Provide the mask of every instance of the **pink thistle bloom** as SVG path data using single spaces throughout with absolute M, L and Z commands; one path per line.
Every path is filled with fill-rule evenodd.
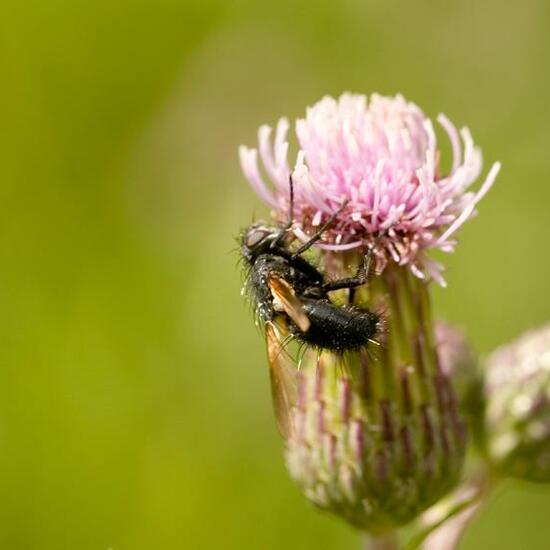
M 457 129 L 443 114 L 437 119 L 449 138 L 453 153 L 452 167 L 446 176 L 439 172 L 439 151 L 432 121 L 414 103 L 406 101 L 402 96 L 388 97 L 373 94 L 368 102 L 366 96 L 346 93 L 337 99 L 327 96 L 308 109 L 305 118 L 296 120 L 295 129 L 300 148 L 293 168 L 288 165 L 288 119 L 280 119 L 272 142 L 270 126 L 260 127 L 258 150 L 240 146 L 240 159 L 244 174 L 259 197 L 272 208 L 274 217 L 280 221 L 287 220 L 289 204 L 289 175 L 293 177 L 295 197 L 295 220 L 293 231 L 297 238 L 303 240 L 346 203 L 337 220 L 326 233 L 319 247 L 330 250 L 345 250 L 376 245 L 377 268 L 380 273 L 389 261 L 406 266 L 419 278 L 432 278 L 444 285 L 441 266 L 426 255 L 426 251 L 435 248 L 447 252 L 454 251 L 454 234 L 475 212 L 476 205 L 492 186 L 500 168 L 500 163 L 495 163 L 477 191 L 473 192 L 468 189 L 479 177 L 482 166 L 481 152 L 475 147 L 468 128 Z M 267 185 L 259 170 L 258 151 L 266 173 L 273 185 Z

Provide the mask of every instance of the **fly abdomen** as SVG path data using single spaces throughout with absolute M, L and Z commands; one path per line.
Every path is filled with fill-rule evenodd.
M 379 316 L 371 311 L 353 306 L 337 306 L 326 300 L 305 300 L 303 304 L 304 310 L 310 321 L 310 328 L 304 332 L 300 331 L 294 324 L 290 325 L 291 331 L 297 339 L 317 347 L 339 352 L 358 350 L 367 346 L 370 340 L 376 337 L 378 330 Z

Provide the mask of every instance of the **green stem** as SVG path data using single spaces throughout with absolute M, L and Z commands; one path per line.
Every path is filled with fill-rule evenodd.
M 457 504 L 449 510 L 448 514 L 445 517 L 431 525 L 408 542 L 404 549 L 405 550 L 415 550 L 419 548 L 422 543 L 426 540 L 428 536 L 447 522 L 465 510 L 479 502 L 479 495 L 476 495 L 470 499 L 464 501 Z
M 363 548 L 365 550 L 399 550 L 398 538 L 396 532 L 392 532 L 388 534 L 381 537 L 374 538 L 370 536 L 366 536 L 365 541 Z
M 486 500 L 494 485 L 494 481 L 489 476 L 487 472 L 481 472 L 461 486 L 446 502 L 436 505 L 443 509 L 439 519 L 431 520 L 404 546 L 404 550 L 416 550 L 422 546 L 432 534 L 445 530 L 445 547 L 441 546 L 442 542 L 438 542 L 432 547 L 441 550 L 454 550 L 476 512 Z M 433 546 L 426 544 L 422 547 L 428 550 Z M 464 491 L 469 492 L 474 491 L 468 496 L 463 496 Z

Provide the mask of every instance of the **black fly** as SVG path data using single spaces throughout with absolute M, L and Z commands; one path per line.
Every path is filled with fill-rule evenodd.
M 358 350 L 367 346 L 377 334 L 380 317 L 369 310 L 350 305 L 335 305 L 329 298 L 329 292 L 341 289 L 352 289 L 367 283 L 372 253 L 370 249 L 355 276 L 328 282 L 322 273 L 301 255 L 322 237 L 323 232 L 332 224 L 345 206 L 331 216 L 308 241 L 295 250 L 291 250 L 285 243 L 285 237 L 292 224 L 293 186 L 290 180 L 290 221 L 280 229 L 253 223 L 241 236 L 241 253 L 249 268 L 247 284 L 253 299 L 260 321 L 266 325 L 273 322 L 276 317 L 284 316 L 290 332 L 297 340 L 315 347 L 339 353 Z
M 296 383 L 291 359 L 284 349 L 287 339 L 295 339 L 305 345 L 342 355 L 348 352 L 365 350 L 379 332 L 380 316 L 370 310 L 350 305 L 336 305 L 329 298 L 329 292 L 341 289 L 354 289 L 367 282 L 373 250 L 368 251 L 355 276 L 332 281 L 326 280 L 324 275 L 301 255 L 320 239 L 325 230 L 329 228 L 346 204 L 329 218 L 309 240 L 296 249 L 291 249 L 286 238 L 293 221 L 293 186 L 290 178 L 290 220 L 284 227 L 276 228 L 253 223 L 241 236 L 241 254 L 247 266 L 247 288 L 253 300 L 258 318 L 265 327 L 273 403 L 279 428 L 286 437 L 292 430 L 292 407 L 296 400 Z

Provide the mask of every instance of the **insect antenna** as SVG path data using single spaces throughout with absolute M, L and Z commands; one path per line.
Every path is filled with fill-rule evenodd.
M 289 223 L 291 226 L 294 220 L 294 185 L 292 176 L 292 172 L 290 175 L 289 173 Z
M 289 176 L 289 219 L 286 224 L 282 227 L 271 244 L 271 249 L 281 245 L 281 243 L 285 236 L 287 231 L 292 227 L 294 220 L 294 185 L 292 175 L 291 173 Z

